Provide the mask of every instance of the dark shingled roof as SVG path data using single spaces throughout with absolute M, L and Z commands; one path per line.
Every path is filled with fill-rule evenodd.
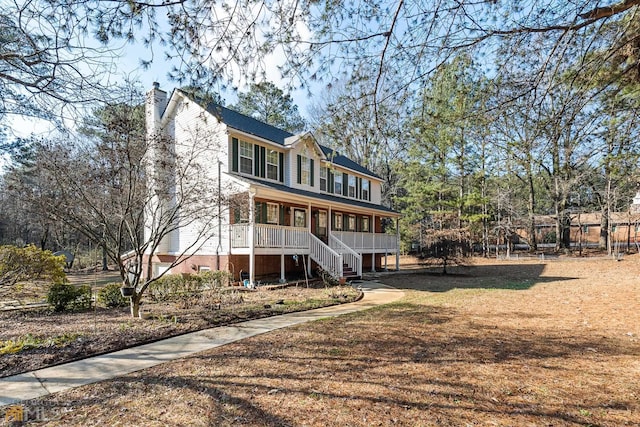
M 235 111 L 215 103 L 211 102 L 206 105 L 206 110 L 230 127 L 248 134 L 256 136 L 281 145 L 285 146 L 285 139 L 295 135 L 291 133 Z M 341 166 L 366 175 L 381 179 L 380 177 L 354 161 L 340 154 L 331 148 L 319 145 L 323 152 L 335 165 Z M 179 91 L 201 105 L 205 104 L 202 99 L 194 98 L 183 91 Z
M 385 206 L 352 199 L 345 198 L 323 193 L 317 193 L 286 186 L 283 184 L 269 181 L 265 181 L 258 179 L 254 179 L 243 175 L 231 174 L 235 177 L 247 182 L 258 184 L 273 189 L 292 194 L 296 194 L 312 198 L 339 203 L 347 204 L 364 208 L 392 214 L 398 214 L 398 212 Z
M 214 103 L 209 103 L 206 110 L 215 116 L 230 127 L 255 136 L 283 145 L 285 144 L 285 139 L 294 135 L 291 133 L 255 119 Z
M 340 154 L 331 148 L 320 145 L 321 148 L 327 158 L 331 160 L 334 164 L 374 177 L 381 179 L 380 177 L 359 164 L 345 156 Z

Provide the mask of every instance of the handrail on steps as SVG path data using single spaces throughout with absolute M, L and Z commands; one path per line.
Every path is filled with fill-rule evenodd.
M 343 255 L 335 251 L 310 232 L 310 255 L 321 267 L 335 278 L 338 279 L 343 275 Z
M 339 239 L 331 234 L 329 237 L 330 244 L 329 246 L 333 248 L 334 243 L 339 250 L 338 252 L 344 255 L 347 255 L 346 259 L 349 266 L 355 265 L 355 269 L 358 276 L 362 278 L 362 256 L 345 244 Z

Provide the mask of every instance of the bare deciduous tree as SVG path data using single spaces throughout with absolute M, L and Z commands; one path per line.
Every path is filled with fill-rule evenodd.
M 165 273 L 154 271 L 155 256 L 170 237 L 180 230 L 188 229 L 192 236 L 187 245 L 175 249 L 179 254 L 170 262 L 169 269 L 186 261 L 218 232 L 218 218 L 225 213 L 227 206 L 220 193 L 216 175 L 207 160 L 207 154 L 215 150 L 213 139 L 203 134 L 195 134 L 176 149 L 174 142 L 164 134 L 147 137 L 144 132 L 144 112 L 138 102 L 125 103 L 99 110 L 97 120 L 86 126 L 84 138 L 64 139 L 41 141 L 35 162 L 39 182 L 49 183 L 49 197 L 38 198 L 51 220 L 65 223 L 79 231 L 102 248 L 109 260 L 117 266 L 124 286 L 135 289 L 131 298 L 131 312 L 134 317 L 138 315 L 141 300 L 149 285 Z

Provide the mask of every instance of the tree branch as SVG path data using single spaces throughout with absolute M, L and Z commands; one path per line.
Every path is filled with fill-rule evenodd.
M 610 6 L 601 7 L 597 7 L 585 13 L 579 15 L 580 18 L 588 20 L 596 20 L 612 16 L 623 12 L 631 8 L 640 4 L 640 0 L 625 0 L 621 2 Z

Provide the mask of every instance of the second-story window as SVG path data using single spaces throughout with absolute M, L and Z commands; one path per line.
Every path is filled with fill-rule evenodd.
M 336 173 L 334 179 L 334 193 L 337 194 L 342 195 L 342 184 L 343 186 L 342 179 L 342 174 L 340 173 Z
M 356 198 L 356 177 L 352 175 L 348 175 L 348 196 L 352 198 Z
M 269 150 L 266 157 L 267 171 L 267 179 L 278 180 L 279 178 L 279 153 L 274 150 Z
M 301 183 L 305 185 L 310 185 L 310 163 L 308 158 L 303 156 L 301 156 Z
M 314 160 L 302 155 L 297 155 L 297 184 L 307 185 L 313 187 L 314 185 Z
M 321 167 L 320 170 L 320 191 L 327 191 L 328 186 L 327 188 L 328 169 L 325 167 Z
M 362 199 L 365 200 L 369 200 L 370 186 L 370 181 L 365 179 L 363 180 L 362 181 Z
M 246 174 L 253 174 L 254 170 L 253 169 L 253 155 L 254 153 L 253 144 L 244 141 L 240 141 L 240 172 Z

